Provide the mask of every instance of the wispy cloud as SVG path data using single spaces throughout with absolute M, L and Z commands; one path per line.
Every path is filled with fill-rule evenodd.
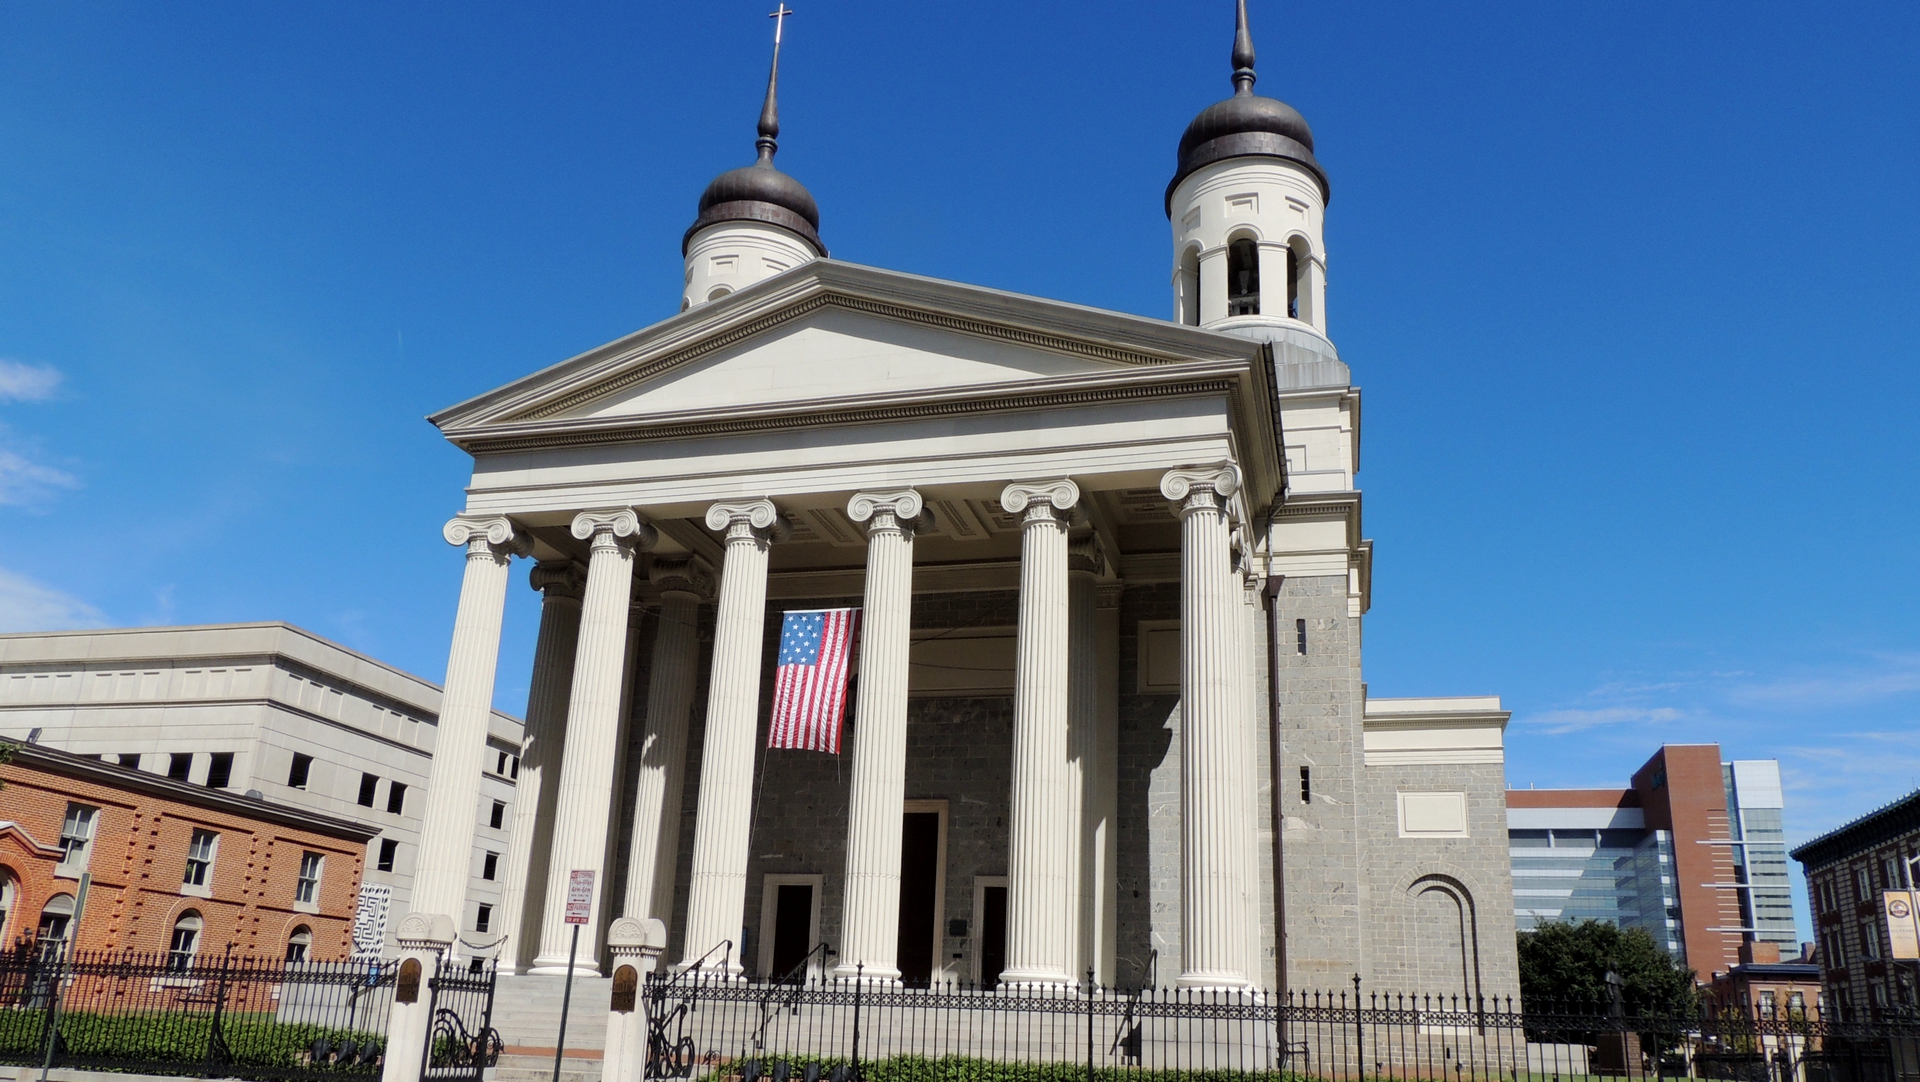
M 31 402 L 44 401 L 53 397 L 62 381 L 62 374 L 51 365 L 35 365 L 0 357 L 0 402 L 12 401 Z
M 95 607 L 67 593 L 20 574 L 0 568 L 0 632 L 65 630 L 103 626 L 106 622 L 102 613 Z
M 1773 679 L 1734 685 L 1728 689 L 1728 700 L 1741 705 L 1779 709 L 1824 708 L 1882 701 L 1920 693 L 1920 655 L 1887 654 L 1873 657 L 1865 661 L 1807 670 Z
M 1647 723 L 1675 722 L 1686 718 L 1686 712 L 1670 707 L 1610 706 L 1586 709 L 1575 708 L 1555 709 L 1524 715 L 1519 719 L 1522 724 L 1539 728 L 1546 734 L 1565 734 L 1608 726 Z
M 78 486 L 79 480 L 68 472 L 43 464 L 4 446 L 0 446 L 0 506 L 17 506 L 35 503 L 61 489 L 71 489 Z M 5 437 L 4 427 L 0 427 L 0 440 Z

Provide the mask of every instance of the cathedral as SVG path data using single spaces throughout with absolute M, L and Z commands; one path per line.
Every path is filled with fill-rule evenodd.
M 502 972 L 606 974 L 611 923 L 657 917 L 667 928 L 666 964 L 744 980 L 847 977 L 906 986 L 970 982 L 1007 987 L 1153 984 L 1204 989 L 1369 989 L 1475 997 L 1518 993 L 1498 698 L 1369 698 L 1361 664 L 1373 556 L 1358 486 L 1361 395 L 1330 337 L 1325 232 L 1331 185 L 1301 113 L 1256 91 L 1255 52 L 1242 0 L 1231 55 L 1232 93 L 1188 124 L 1167 186 L 1169 318 L 1148 318 L 831 259 L 814 197 L 776 165 L 778 43 L 752 161 L 711 181 L 683 241 L 685 291 L 669 318 L 435 414 L 432 422 L 474 461 L 464 507 L 443 532 L 466 555 L 413 896 L 401 939 L 503 934 Z M 518 558 L 543 599 L 501 901 L 479 906 L 474 836 L 503 611 Z M 767 746 L 784 615 L 840 607 L 861 612 L 838 754 Z

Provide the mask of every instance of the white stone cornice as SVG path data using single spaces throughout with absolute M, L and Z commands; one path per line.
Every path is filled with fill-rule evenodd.
M 517 527 L 512 520 L 504 516 L 479 516 L 457 515 L 443 526 L 443 536 L 448 543 L 457 546 L 468 546 L 476 539 L 482 539 L 498 553 L 510 556 L 523 556 L 531 553 L 531 538 Z
M 608 932 L 607 943 L 615 957 L 657 957 L 663 952 L 667 942 L 665 925 L 660 919 L 652 917 L 640 918 L 625 916 L 613 921 Z
M 614 540 L 626 542 L 629 547 L 640 550 L 649 549 L 657 542 L 658 534 L 654 527 L 631 508 L 608 509 L 577 513 L 569 530 L 576 539 L 585 540 L 605 536 Z
M 1029 522 L 1038 516 L 1066 521 L 1069 514 L 1079 503 L 1080 491 L 1076 483 L 1064 478 L 1056 481 L 1010 484 L 1003 490 L 1000 501 L 1003 509 L 1015 515 L 1026 511 Z
M 1241 478 L 1239 467 L 1233 463 L 1229 462 L 1213 466 L 1173 469 L 1164 474 L 1159 485 L 1162 495 L 1170 501 L 1185 501 L 1196 488 L 1207 488 L 1219 499 L 1221 506 L 1239 489 Z
M 701 601 L 712 599 L 715 578 L 713 571 L 706 561 L 697 557 L 666 559 L 655 556 L 648 570 L 648 581 L 663 593 L 688 593 Z
M 415 912 L 409 914 L 400 921 L 395 933 L 396 944 L 403 950 L 444 950 L 456 940 L 456 926 L 452 918 L 444 914 Z
M 726 533 L 730 539 L 740 529 L 750 530 L 764 540 L 784 540 L 791 532 L 791 525 L 780 513 L 771 500 L 762 499 L 751 501 L 722 501 L 711 505 L 704 516 L 708 530 Z

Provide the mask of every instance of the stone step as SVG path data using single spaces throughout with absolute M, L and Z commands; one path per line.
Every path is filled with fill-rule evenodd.
M 501 979 L 496 987 L 492 1024 L 507 1046 L 555 1047 L 566 984 L 565 977 L 516 976 Z M 604 1047 L 607 1015 L 611 1000 L 611 980 L 607 978 L 575 977 L 568 1013 L 566 1044 L 569 1050 L 598 1051 Z
M 489 1073 L 492 1082 L 552 1082 L 554 1063 L 551 1056 L 509 1054 L 501 1055 L 497 1064 Z M 599 1082 L 602 1076 L 602 1063 L 597 1059 L 568 1057 L 561 1061 L 560 1082 Z

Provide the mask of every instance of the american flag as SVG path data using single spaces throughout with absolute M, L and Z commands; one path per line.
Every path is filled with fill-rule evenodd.
M 856 645 L 860 614 L 859 608 L 786 612 L 784 616 L 777 665 L 773 708 L 767 747 L 839 753 L 850 662 Z

